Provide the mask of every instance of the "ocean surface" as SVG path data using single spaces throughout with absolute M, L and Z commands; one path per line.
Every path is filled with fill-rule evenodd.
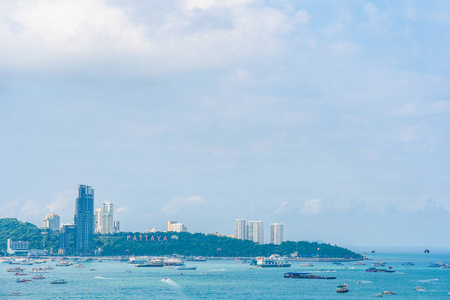
M 450 299 L 450 269 L 434 268 L 428 266 L 439 261 L 450 265 L 450 254 L 426 254 L 422 253 L 399 253 L 371 254 L 363 266 L 355 266 L 353 262 L 346 262 L 339 266 L 328 262 L 312 262 L 313 266 L 309 267 L 300 266 L 303 262 L 294 262 L 291 268 L 256 268 L 248 263 L 232 260 L 209 260 L 205 262 L 186 262 L 186 266 L 196 266 L 197 270 L 181 271 L 176 267 L 138 268 L 125 262 L 109 260 L 84 262 L 85 268 L 63 267 L 55 266 L 56 262 L 23 266 L 28 276 L 17 276 L 5 270 L 18 265 L 0 264 L 0 298 L 18 298 L 7 294 L 20 291 L 23 299 L 372 299 L 384 291 L 396 292 L 396 295 L 383 295 L 383 299 Z M 303 279 L 290 279 L 282 277 L 285 272 L 316 272 L 321 275 L 338 277 L 333 280 Z M 45 273 L 46 279 L 20 283 L 15 282 L 17 278 L 31 278 L 36 273 L 30 273 L 32 267 L 43 267 L 51 265 L 55 269 Z M 395 273 L 373 273 L 365 271 L 374 261 L 386 261 L 386 269 L 391 265 Z M 349 287 L 350 291 L 344 294 L 336 294 L 336 286 L 345 282 Z M 69 282 L 64 285 L 54 285 L 49 282 L 57 279 L 64 279 Z M 412 262 L 414 266 L 403 266 L 403 262 Z M 424 291 L 414 290 L 418 286 L 424 287 Z

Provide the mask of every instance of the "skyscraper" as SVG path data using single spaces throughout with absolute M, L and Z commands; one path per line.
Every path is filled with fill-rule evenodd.
M 94 249 L 94 190 L 91 186 L 83 185 L 79 185 L 79 194 L 76 200 L 74 220 L 74 224 L 76 227 L 76 251 L 81 255 L 88 255 L 92 253 Z
M 47 228 L 53 230 L 59 230 L 60 228 L 60 218 L 57 214 L 53 214 L 53 213 L 44 218 L 43 221 L 43 228 Z
M 279 223 L 274 223 L 270 224 L 270 242 L 271 244 L 280 245 L 283 241 L 283 224 Z
M 243 239 L 243 240 L 247 239 L 247 228 L 246 224 L 245 219 L 236 219 L 236 233 L 235 237 L 238 239 Z
M 101 211 L 101 220 L 100 233 L 103 234 L 110 234 L 114 233 L 113 211 L 113 205 L 111 202 L 107 201 L 103 204 Z
M 117 220 L 113 222 L 114 226 L 113 224 L 114 229 L 114 233 L 119 233 L 120 231 L 120 221 Z
M 264 231 L 263 222 L 261 221 L 249 221 L 248 224 L 248 239 L 253 241 L 254 242 L 259 244 L 263 244 L 264 242 Z
M 101 223 L 102 215 L 102 210 L 101 208 L 97 208 L 96 210 L 95 208 L 95 217 L 94 215 L 95 220 L 94 221 L 95 233 L 100 233 L 101 231 L 102 221 Z

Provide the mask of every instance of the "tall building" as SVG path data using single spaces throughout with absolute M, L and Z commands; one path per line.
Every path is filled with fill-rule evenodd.
M 177 223 L 177 221 L 168 221 L 168 226 L 167 231 L 174 231 L 172 229 L 172 225 Z
M 253 241 L 254 242 L 259 244 L 263 244 L 264 242 L 264 229 L 263 222 L 261 221 L 249 221 L 248 224 L 248 239 Z
M 45 228 L 47 228 L 51 230 L 59 230 L 60 228 L 60 218 L 57 214 L 53 214 L 53 213 L 44 218 L 43 221 L 42 227 Z
M 115 233 L 119 233 L 120 231 L 120 221 L 116 220 L 116 222 L 115 220 L 113 224 L 114 232 Z
M 101 208 L 97 208 L 96 210 L 95 208 L 95 222 L 94 220 L 95 233 L 100 233 L 101 231 L 102 221 L 101 223 L 102 215 L 102 210 Z
M 114 233 L 113 209 L 113 205 L 111 202 L 107 201 L 103 204 L 101 211 L 101 226 L 100 233 L 103 234 L 110 234 Z
M 245 219 L 236 219 L 236 231 L 235 238 L 245 240 L 247 239 L 247 228 Z
M 76 200 L 74 220 L 74 224 L 76 227 L 76 243 L 75 247 L 77 252 L 81 255 L 88 255 L 92 253 L 94 249 L 94 190 L 91 186 L 83 185 L 79 185 L 79 194 Z
M 270 242 L 271 244 L 280 245 L 283 241 L 283 224 L 279 223 L 274 223 L 270 224 Z

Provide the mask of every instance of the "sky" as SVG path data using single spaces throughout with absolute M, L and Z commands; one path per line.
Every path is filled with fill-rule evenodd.
M 139 0 L 2 0 L 0 5 L 0 217 L 13 217 L 41 226 L 44 215 L 56 212 L 64 223 L 72 222 L 78 185 L 87 184 L 95 188 L 95 207 L 111 200 L 123 231 L 165 230 L 169 220 L 181 221 L 192 232 L 235 234 L 235 219 L 260 220 L 265 223 L 265 241 L 269 242 L 269 223 L 284 223 L 284 240 L 318 240 L 337 245 L 382 246 L 450 247 L 450 151 L 450 1 L 398 1 L 180 0 L 169 1 Z

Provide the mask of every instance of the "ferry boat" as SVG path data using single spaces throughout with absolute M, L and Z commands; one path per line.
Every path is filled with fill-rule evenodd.
M 67 282 L 67 281 L 63 279 L 59 279 L 57 280 L 51 281 L 50 284 L 66 284 Z
M 159 259 L 154 259 L 149 261 L 148 261 L 144 263 L 136 264 L 136 267 L 163 267 L 164 265 L 163 261 Z
M 284 278 L 289 278 L 308 279 L 336 279 L 336 277 L 332 276 L 324 276 L 311 273 L 304 273 L 290 272 L 284 274 Z
M 339 293 L 345 293 L 349 291 L 348 285 L 344 283 L 345 284 L 339 285 L 338 284 L 337 288 L 336 292 Z
M 287 261 L 280 258 L 275 258 L 271 256 L 272 257 L 267 258 L 263 257 L 258 257 L 256 266 L 259 267 L 265 268 L 270 267 L 291 267 L 291 264 L 287 262 Z

